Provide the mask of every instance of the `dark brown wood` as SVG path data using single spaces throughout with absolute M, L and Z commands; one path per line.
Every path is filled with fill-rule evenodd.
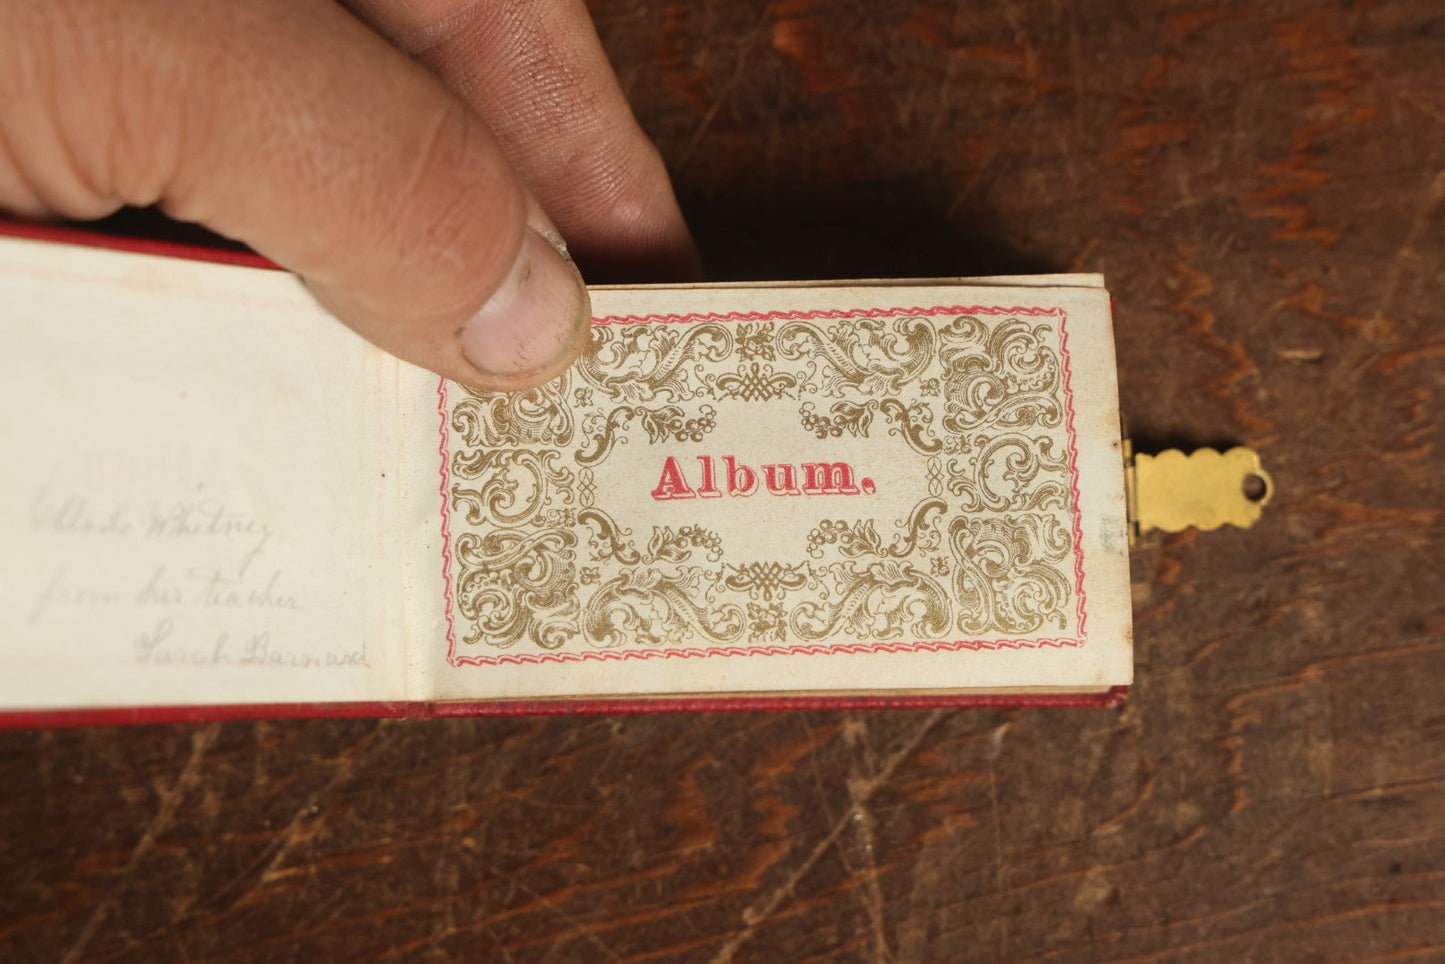
M 8 960 L 494 959 L 504 961 L 1172 961 L 1445 959 L 1445 583 L 1442 571 L 1445 446 L 1445 18 L 1438 2 L 917 3 L 889 0 L 673 3 L 598 1 L 597 25 L 642 121 L 659 141 L 716 277 L 757 278 L 1102 270 L 1115 293 L 1124 408 L 1142 445 L 1248 442 L 1262 452 L 1279 492 L 1258 529 L 1146 538 L 1134 553 L 1138 683 L 1122 709 L 768 713 L 617 718 L 260 722 L 0 734 L 0 956 Z

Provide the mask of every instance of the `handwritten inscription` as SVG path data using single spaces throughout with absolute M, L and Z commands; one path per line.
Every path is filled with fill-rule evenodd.
M 244 573 L 238 578 L 230 576 L 217 569 L 192 569 L 174 576 L 166 566 L 158 566 L 135 593 L 127 593 L 112 587 L 96 587 L 78 578 L 63 564 L 56 568 L 44 588 L 36 597 L 27 619 L 33 625 L 48 612 L 61 609 L 96 608 L 134 603 L 141 606 L 246 609 L 295 610 L 302 608 L 295 597 L 284 590 L 282 571 L 272 569 L 264 581 L 246 579 Z
M 178 640 L 174 620 L 166 616 L 138 637 L 135 644 L 135 660 L 142 665 L 225 666 L 251 667 L 274 666 L 307 669 L 357 667 L 367 665 L 363 651 L 313 653 L 297 651 L 277 645 L 270 630 L 235 634 L 222 630 L 203 643 Z
M 36 497 L 31 506 L 31 526 L 35 529 L 61 534 L 92 535 L 130 537 L 134 531 L 134 521 L 127 505 L 95 506 L 84 496 L 74 495 L 54 496 L 47 490 Z
M 40 593 L 35 597 L 27 616 L 27 624 L 35 624 L 49 611 L 59 609 L 93 609 L 113 606 L 123 602 L 123 594 L 112 588 L 98 588 L 79 579 L 69 572 L 68 566 L 62 564 L 56 567 Z
M 293 645 L 286 642 L 288 625 L 296 636 L 294 615 L 307 610 L 306 601 L 275 551 L 272 527 L 255 513 L 218 498 L 167 500 L 111 500 L 102 494 L 45 489 L 30 500 L 29 523 L 57 551 L 39 564 L 44 574 L 25 614 L 26 623 L 47 632 L 72 624 L 80 613 L 92 613 L 130 643 L 135 663 L 148 666 L 261 666 L 314 669 L 366 666 L 364 651 L 316 651 L 306 635 Z
M 123 502 L 108 503 L 77 493 L 56 493 L 46 489 L 31 502 L 30 522 L 33 529 L 62 535 L 103 536 L 171 541 L 216 540 L 236 541 L 246 548 L 241 560 L 243 569 L 263 548 L 272 535 L 269 526 L 258 517 L 231 508 L 222 502 L 209 499 L 138 504 Z

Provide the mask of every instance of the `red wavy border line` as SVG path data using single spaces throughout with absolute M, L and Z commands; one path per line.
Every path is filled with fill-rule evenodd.
M 667 323 L 774 321 L 934 315 L 955 313 L 978 314 L 1004 314 L 1034 316 L 1059 316 L 1062 324 L 1065 312 L 1057 308 L 987 306 L 935 306 L 929 307 L 862 309 L 778 310 L 765 312 L 739 311 L 716 313 L 626 315 L 607 316 L 593 319 L 594 325 L 629 325 Z
M 968 314 L 1042 316 L 1058 317 L 1068 452 L 1068 470 L 1072 507 L 1078 628 L 1077 638 L 1049 639 L 887 641 L 864 643 L 732 646 L 680 649 L 615 649 L 578 652 L 476 656 L 457 654 L 449 506 L 447 496 L 450 483 L 446 380 L 438 382 L 438 407 L 440 423 L 442 558 L 448 645 L 447 662 L 454 666 L 560 663 L 579 661 L 746 656 L 865 654 L 878 653 L 978 651 L 1084 646 L 1086 610 L 1077 446 L 1067 338 L 1067 313 L 1061 309 L 1015 306 L 935 306 L 926 308 L 795 310 L 605 316 L 593 319 L 596 325 L 662 324 L 859 318 L 907 315 Z
M 1077 463 L 1078 457 L 1074 419 L 1074 408 L 1068 350 L 1068 339 L 1065 321 L 1065 314 L 1060 308 L 1060 351 L 1062 359 L 1062 373 L 1065 402 L 1066 433 L 1068 441 L 1068 466 L 1069 488 L 1072 499 L 1072 527 L 1075 549 L 1074 553 L 1076 584 L 1076 596 L 1077 630 L 1080 646 L 1086 639 L 1086 612 L 1084 590 L 1084 571 L 1082 541 L 1083 536 L 1080 503 L 1080 493 Z
M 448 401 L 445 379 L 439 379 L 438 388 L 439 431 L 440 435 L 439 452 L 441 463 L 439 492 L 441 499 L 442 541 L 442 561 L 445 602 L 446 635 L 448 642 L 448 661 L 455 665 L 456 632 L 453 611 L 455 603 L 451 575 L 452 561 L 450 527 L 450 510 L 448 494 L 449 482 L 449 456 L 447 419 Z

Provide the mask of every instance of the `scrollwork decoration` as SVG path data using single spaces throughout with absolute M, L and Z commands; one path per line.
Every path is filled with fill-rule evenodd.
M 578 600 L 575 590 L 575 537 L 568 531 L 521 532 L 499 528 L 484 534 L 465 532 L 456 538 L 453 549 L 461 568 L 455 594 L 457 609 L 471 623 L 463 641 L 506 649 L 525 639 L 545 650 L 557 649 L 577 633 Z
M 804 565 L 791 565 L 773 561 L 769 562 L 750 562 L 738 565 L 726 565 L 723 583 L 728 589 L 744 592 L 750 599 L 768 602 L 781 598 L 789 592 L 803 588 L 810 580 L 810 570 Z
M 802 317 L 795 311 L 767 320 L 602 324 L 575 369 L 546 386 L 513 395 L 460 390 L 444 414 L 451 436 L 445 490 L 455 526 L 450 555 L 461 641 L 475 651 L 654 651 L 674 647 L 812 647 L 835 640 L 898 641 L 940 639 L 956 632 L 983 639 L 1075 630 L 1075 585 L 1064 562 L 1074 550 L 1061 317 L 956 313 Z M 865 495 L 840 519 L 830 507 L 797 545 L 778 546 L 778 557 L 735 561 L 718 530 L 691 521 L 624 528 L 608 508 L 601 467 L 625 443 L 689 459 L 714 434 L 720 418 L 782 400 L 808 437 L 797 462 L 830 462 L 839 450 L 879 452 Z M 816 495 L 792 486 L 758 491 L 739 506 L 776 505 L 773 494 Z M 873 492 L 887 492 L 897 509 L 869 516 Z M 903 483 L 900 466 L 916 466 L 916 477 Z
M 945 414 L 942 422 L 949 431 L 962 434 L 990 425 L 1007 428 L 1058 427 L 1062 417 L 1060 362 L 1056 351 L 1050 346 L 1056 335 L 1049 324 L 1032 324 L 1013 317 L 993 327 L 973 316 L 960 316 L 940 331 L 939 357 L 945 371 Z
M 618 575 L 600 586 L 587 602 L 583 615 L 583 629 L 587 637 L 603 648 L 612 648 L 631 643 L 647 647 L 674 646 L 697 640 L 720 644 L 738 640 L 746 629 L 744 609 L 736 604 L 718 602 L 712 590 L 709 574 L 700 567 L 686 567 L 671 575 L 656 569 L 638 567 L 624 570 Z
M 819 439 L 838 438 L 846 434 L 855 437 L 867 438 L 873 415 L 879 408 L 879 402 L 872 400 L 862 402 L 842 401 L 832 404 L 827 415 L 819 414 L 811 401 L 800 406 L 799 414 L 801 426 Z
M 821 521 L 818 526 L 811 530 L 807 538 L 807 553 L 814 558 L 823 558 L 825 546 L 837 544 L 839 553 L 846 557 L 857 558 L 870 556 L 896 558 L 903 558 L 919 551 L 929 551 L 937 547 L 940 539 L 929 519 L 930 513 L 937 515 L 947 509 L 947 503 L 941 499 L 930 498 L 920 501 L 910 513 L 908 520 L 902 524 L 905 531 L 885 548 L 872 519 L 858 520 L 851 523 L 841 519 Z
M 811 357 L 819 363 L 819 382 L 816 388 L 823 394 L 836 396 L 851 391 L 867 396 L 894 395 L 926 369 L 935 355 L 935 329 L 928 319 L 916 317 L 899 317 L 890 319 L 872 318 L 860 319 L 849 323 L 824 325 L 807 321 L 793 321 L 780 327 L 777 337 L 778 355 L 791 359 Z
M 958 605 L 958 628 L 966 633 L 1031 633 L 1047 625 L 1063 631 L 1068 624 L 1071 587 L 1058 566 L 1074 546 L 1070 532 L 1052 515 L 1010 515 L 1006 516 L 965 516 L 955 519 L 949 528 L 949 543 L 956 563 L 954 587 Z
M 589 507 L 578 513 L 577 518 L 579 523 L 589 528 L 590 560 L 598 562 L 615 561 L 623 565 L 637 565 L 643 561 L 642 557 L 628 538 L 631 530 L 621 528 L 606 511 L 599 508 Z
M 576 460 L 582 466 L 594 466 L 603 461 L 619 441 L 625 441 L 621 434 L 635 416 L 646 432 L 650 443 L 655 444 L 669 440 L 698 442 L 716 426 L 716 410 L 710 405 L 701 405 L 695 416 L 690 418 L 681 406 L 669 405 L 656 408 L 636 405 L 616 407 L 604 415 L 589 416 L 583 430 L 595 446 L 577 453 Z
M 453 431 L 457 432 L 463 449 L 526 446 L 566 446 L 571 443 L 574 426 L 572 411 L 566 401 L 571 375 L 565 374 L 559 378 L 536 388 L 514 393 L 483 392 L 459 387 L 464 396 L 452 404 L 449 420 Z
M 561 454 L 553 450 L 499 448 L 466 450 L 455 453 L 452 462 L 452 478 L 477 483 L 471 486 L 455 483 L 450 489 L 454 506 L 464 510 L 467 523 L 481 525 L 488 522 L 501 526 L 523 525 L 535 519 L 554 498 L 569 503 L 573 497 L 574 473 L 560 464 Z
M 790 621 L 791 629 L 804 640 L 820 640 L 842 633 L 855 638 L 886 639 L 910 636 L 916 639 L 939 638 L 950 626 L 950 607 L 947 593 L 939 583 L 907 562 L 888 560 L 857 567 L 851 564 L 834 564 L 829 571 L 836 583 L 836 601 L 805 601 L 794 607 Z
M 593 339 L 576 364 L 576 370 L 596 389 L 612 399 L 635 405 L 662 399 L 679 402 L 695 398 L 707 389 L 694 378 L 696 362 L 719 362 L 732 352 L 735 340 L 729 327 L 721 324 L 703 323 L 684 326 L 660 325 L 631 325 L 606 329 L 604 334 L 595 329 Z
M 933 455 L 943 450 L 943 443 L 936 439 L 929 437 L 928 426 L 932 421 L 932 411 L 928 405 L 921 403 L 906 404 L 895 397 L 879 401 L 879 411 L 897 425 L 889 431 L 901 436 L 911 448 L 923 455 Z
M 1046 436 L 1028 438 L 1016 432 L 981 441 L 978 455 L 967 461 L 949 460 L 948 490 L 959 499 L 960 507 L 966 511 L 993 510 L 999 511 L 1065 508 L 1067 503 L 1066 459 L 1054 456 L 1052 440 Z
M 707 376 L 706 381 L 724 398 L 731 398 L 752 402 L 795 396 L 801 383 L 798 376 L 788 372 L 775 371 L 773 366 L 754 361 L 742 365 L 734 372 Z

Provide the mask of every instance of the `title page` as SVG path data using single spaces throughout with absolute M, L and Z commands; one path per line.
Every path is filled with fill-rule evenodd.
M 1100 688 L 1129 682 L 1130 670 L 1127 546 L 1116 389 L 1107 293 L 1065 278 L 1054 286 L 901 285 L 598 290 L 593 345 L 571 372 L 541 389 L 514 395 L 483 394 L 444 384 L 438 394 L 447 640 L 435 650 L 432 689 L 439 697 L 1064 688 Z

